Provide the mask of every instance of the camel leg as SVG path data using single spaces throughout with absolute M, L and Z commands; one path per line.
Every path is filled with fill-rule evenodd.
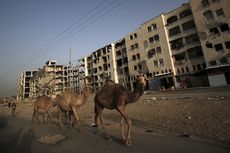
M 46 114 L 47 112 L 47 116 L 48 118 L 50 123 L 53 124 L 54 123 L 52 119 L 52 116 L 49 110 L 47 110 Z
M 62 127 L 61 119 L 62 117 L 62 113 L 60 108 L 58 107 L 60 106 L 57 106 L 58 112 L 58 124 L 61 129 Z
M 127 136 L 125 142 L 125 143 L 129 148 L 131 145 L 131 133 L 130 135 L 131 127 L 131 121 L 128 117 L 125 112 L 125 108 L 126 107 L 122 106 L 117 108 L 118 112 L 122 115 L 122 118 L 123 116 L 125 120 L 127 125 L 128 125 Z
M 36 108 L 34 108 L 34 111 L 32 117 L 32 122 L 34 122 L 34 120 L 36 113 Z
M 102 117 L 102 112 L 103 110 L 100 106 L 98 110 L 98 114 L 100 121 L 100 123 L 104 131 L 107 141 L 111 141 L 112 139 L 111 138 L 106 131 Z
M 79 125 L 78 130 L 80 131 L 81 126 L 80 121 L 80 119 L 77 113 L 77 111 L 73 106 L 72 108 L 73 112 L 75 116 L 75 118 L 77 121 Z M 71 123 L 74 125 L 72 125 L 74 128 L 75 123 Z M 71 120 L 71 122 L 72 122 L 72 121 Z
M 120 121 L 121 133 L 121 137 L 123 142 L 125 142 L 124 128 L 124 117 L 122 116 Z

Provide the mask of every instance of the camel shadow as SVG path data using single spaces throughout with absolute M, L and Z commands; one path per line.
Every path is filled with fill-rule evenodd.
M 31 153 L 31 143 L 34 138 L 35 140 L 35 134 L 34 129 L 30 129 L 21 137 L 22 133 L 23 129 L 24 128 L 20 128 L 13 136 L 7 136 L 1 135 L 1 137 L 4 137 L 11 140 L 4 143 L 0 144 L 0 152 L 5 153 Z M 20 142 L 20 137 L 21 139 L 21 141 Z

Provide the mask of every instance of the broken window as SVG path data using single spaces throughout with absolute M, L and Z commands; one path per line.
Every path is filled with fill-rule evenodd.
M 149 38 L 149 43 L 153 43 L 154 42 L 154 38 L 152 37 Z
M 197 64 L 197 68 L 200 72 L 202 70 L 201 67 L 201 65 L 199 64 Z
M 138 66 L 139 70 L 143 69 L 142 68 L 142 65 L 140 63 Z
M 147 54 L 148 58 L 152 58 L 156 53 L 155 48 L 154 48 L 150 50 L 149 50 Z
M 134 69 L 135 70 L 137 70 L 137 66 L 135 64 Z
M 180 28 L 181 27 L 177 26 L 176 27 L 169 29 L 169 36 L 173 36 L 181 33 Z
M 180 49 L 183 45 L 183 39 L 181 38 L 179 38 L 170 42 L 171 44 L 171 49 Z
M 183 32 L 184 31 L 191 29 L 195 27 L 195 24 L 193 20 L 187 22 L 183 24 L 182 25 Z
M 202 63 L 202 66 L 204 70 L 206 67 L 206 63 Z
M 215 11 L 215 12 L 218 18 L 219 17 L 224 17 L 224 15 L 225 17 L 224 12 L 222 8 Z
M 126 64 L 128 63 L 128 58 L 126 57 L 127 58 L 123 58 L 123 63 Z
M 230 49 L 230 41 L 226 41 L 228 42 L 225 42 L 225 45 L 227 49 Z
M 138 59 L 140 59 L 140 54 L 137 54 L 136 57 Z
M 181 19 L 192 14 L 191 9 L 187 9 L 183 11 L 179 14 L 180 18 Z
M 122 59 L 118 59 L 120 60 L 117 60 L 117 66 L 120 67 L 122 66 Z
M 136 60 L 136 56 L 134 55 L 132 55 L 132 60 L 135 61 Z
M 190 44 L 195 42 L 199 42 L 199 38 L 197 34 L 193 34 L 185 37 L 186 44 Z
M 217 27 L 213 27 L 215 28 L 211 28 L 210 31 L 211 34 L 219 34 L 219 31 Z
M 209 62 L 211 66 L 215 66 L 217 64 L 216 61 L 217 60 L 214 60 Z
M 186 58 L 186 54 L 184 53 L 186 52 L 175 55 L 175 60 L 178 61 L 185 60 Z
M 213 20 L 213 15 L 211 10 L 208 10 L 206 11 L 202 14 L 206 17 L 207 21 L 209 21 Z
M 220 25 L 220 28 L 222 32 L 228 31 L 229 29 L 229 25 L 227 23 L 225 24 Z
M 190 67 L 186 66 L 186 72 L 189 72 L 189 68 Z
M 213 48 L 213 44 L 211 42 L 207 41 L 205 45 L 206 45 L 207 48 Z
M 147 28 L 147 29 L 149 32 L 157 29 L 157 25 L 155 24 L 153 24 L 148 27 Z
M 154 36 L 154 40 L 157 41 L 159 41 L 159 35 L 158 34 Z
M 203 54 L 201 46 L 196 46 L 198 47 L 194 47 L 187 50 L 188 53 L 188 57 L 191 59 L 203 56 Z
M 214 45 L 215 50 L 218 51 L 222 51 L 223 49 L 223 47 L 221 43 Z
M 116 52 L 116 56 L 120 56 L 121 55 L 121 51 L 119 50 Z
M 167 19 L 167 24 L 170 24 L 177 21 L 177 16 L 173 16 Z
M 159 63 L 162 67 L 164 64 L 164 60 L 163 59 L 159 59 Z
M 161 47 L 159 46 L 157 48 L 156 46 L 156 51 L 159 55 L 161 52 Z
M 210 5 L 208 0 L 202 0 L 202 2 L 201 2 L 203 7 L 208 7 Z

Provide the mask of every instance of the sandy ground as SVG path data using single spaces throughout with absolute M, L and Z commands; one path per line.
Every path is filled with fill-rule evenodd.
M 224 87 L 222 88 L 212 88 L 190 89 L 174 91 L 147 91 L 137 102 L 127 106 L 127 112 L 133 124 L 132 130 L 146 132 L 158 132 L 182 136 L 183 137 L 198 137 L 210 141 L 214 141 L 230 145 L 230 87 Z M 86 104 L 79 109 L 79 114 L 83 123 L 89 125 L 93 123 L 94 113 L 94 105 L 93 100 L 94 94 L 91 94 Z M 114 110 L 104 110 L 103 117 L 107 126 L 106 128 L 115 129 L 119 128 L 120 115 Z M 33 102 L 26 102 L 24 103 L 19 103 L 16 112 L 16 116 L 31 120 L 33 111 Z M 0 107 L 0 114 L 9 114 L 11 113 L 5 104 Z M 57 109 L 52 107 L 53 116 L 57 116 Z

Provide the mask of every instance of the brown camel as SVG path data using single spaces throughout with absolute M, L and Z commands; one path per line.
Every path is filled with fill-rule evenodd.
M 100 122 L 102 127 L 103 128 L 105 133 L 108 140 L 111 140 L 109 136 L 106 132 L 103 123 L 102 116 L 102 112 L 104 108 L 112 110 L 115 109 L 121 114 L 121 119 L 120 123 L 121 129 L 121 134 L 122 140 L 128 147 L 131 146 L 131 137 L 130 133 L 131 125 L 131 121 L 128 117 L 125 111 L 125 108 L 127 104 L 135 102 L 140 98 L 144 91 L 146 83 L 145 78 L 144 76 L 140 76 L 137 81 L 137 85 L 136 87 L 133 91 L 129 92 L 120 84 L 114 83 L 111 81 L 106 81 L 105 85 L 102 88 L 96 95 L 94 99 L 95 105 L 95 122 L 96 132 L 97 130 L 98 125 L 97 123 L 98 117 L 100 118 Z M 124 133 L 124 129 L 123 118 L 128 127 L 127 134 L 126 138 L 125 139 Z
M 65 114 L 65 123 L 67 119 L 66 113 L 67 114 L 68 112 L 70 119 L 70 123 L 73 128 L 75 124 L 75 122 L 73 121 L 77 120 L 79 125 L 79 130 L 80 128 L 80 120 L 77 111 L 78 108 L 86 103 L 88 96 L 88 86 L 87 88 L 88 82 L 88 77 L 84 79 L 84 85 L 83 90 L 81 94 L 82 95 L 79 95 L 70 90 L 65 90 L 62 95 L 60 99 L 59 99 L 57 104 L 59 119 L 59 125 L 61 129 L 62 127 L 61 119 L 63 111 Z
M 35 117 L 37 118 L 35 119 L 39 122 L 38 114 L 39 110 L 43 110 L 45 113 L 43 117 L 43 122 L 46 123 L 47 121 L 47 117 L 48 115 L 51 120 L 51 118 L 50 109 L 55 106 L 56 106 L 57 102 L 60 97 L 60 95 L 57 95 L 56 98 L 51 98 L 45 95 L 41 96 L 40 95 L 34 103 L 34 110 L 32 118 L 32 122 L 33 122 Z

